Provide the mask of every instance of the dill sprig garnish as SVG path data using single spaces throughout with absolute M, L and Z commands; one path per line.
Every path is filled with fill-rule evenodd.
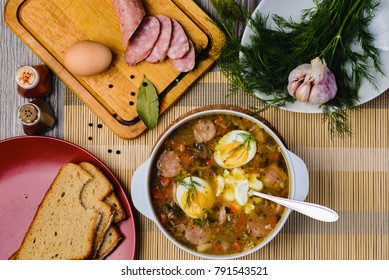
M 178 184 L 183 186 L 188 189 L 188 193 L 185 201 L 186 205 L 184 206 L 189 207 L 190 207 L 191 202 L 197 200 L 198 194 L 198 192 L 197 187 L 202 188 L 204 188 L 204 186 L 198 182 L 194 180 L 193 180 L 192 176 L 181 179 L 183 178 L 177 179 L 177 181 Z
M 252 18 L 243 7 L 231 0 L 213 0 L 212 2 L 219 16 L 219 25 L 226 35 L 226 41 L 217 62 L 222 72 L 230 81 L 232 94 L 242 91 L 259 99 L 264 103 L 263 110 L 270 106 L 282 107 L 296 100 L 287 93 L 288 75 L 296 67 L 301 64 L 310 62 L 313 58 L 318 57 L 325 60 L 328 67 L 335 76 L 338 90 L 335 98 L 322 105 L 324 116 L 323 121 L 327 123 L 331 137 L 337 135 L 341 137 L 352 133 L 348 115 L 346 110 L 355 108 L 360 99 L 359 92 L 363 79 L 368 81 L 377 89 L 375 74 L 372 70 L 383 75 L 378 50 L 374 45 L 374 37 L 369 30 L 369 26 L 380 5 L 380 0 L 314 0 L 314 7 L 302 11 L 300 21 L 294 21 L 290 18 L 284 18 L 277 15 L 271 16 L 277 28 L 270 29 L 269 24 L 269 15 L 258 14 Z M 253 32 L 250 44 L 242 46 L 240 39 L 232 36 L 235 26 L 241 22 L 246 22 Z M 266 95 L 266 98 L 260 98 L 253 93 L 260 92 Z M 233 16 L 235 10 L 237 15 Z
M 237 136 L 240 136 L 242 139 L 243 140 L 240 144 L 229 151 L 228 150 L 228 154 L 232 154 L 240 150 L 244 149 L 249 150 L 252 142 L 256 141 L 255 140 L 254 136 L 250 133 L 238 133 Z

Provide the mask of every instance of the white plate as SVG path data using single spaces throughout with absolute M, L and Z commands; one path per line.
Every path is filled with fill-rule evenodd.
M 383 72 L 385 73 L 386 77 L 376 72 L 374 76 L 376 76 L 378 86 L 378 90 L 373 87 L 370 83 L 364 80 L 361 86 L 359 94 L 360 96 L 360 100 L 357 105 L 360 105 L 369 101 L 380 95 L 389 88 L 389 22 L 387 19 L 389 16 L 389 0 L 383 0 L 380 6 L 377 14 L 370 25 L 370 32 L 375 35 L 375 46 L 379 49 Z M 313 0 L 300 0 L 296 1 L 284 0 L 262 0 L 253 13 L 253 16 L 260 12 L 264 15 L 269 15 L 269 23 L 271 28 L 276 27 L 271 17 L 275 14 L 288 18 L 290 17 L 294 20 L 299 20 L 303 9 L 310 8 L 314 6 Z M 316 105 L 307 104 L 297 101 L 296 102 L 287 104 L 286 106 L 281 108 L 289 111 L 307 113 L 321 113 L 322 109 Z M 243 45 L 249 45 L 252 31 L 249 27 L 246 27 L 241 41 Z M 254 92 L 258 97 L 265 100 L 269 98 L 268 96 L 260 92 Z

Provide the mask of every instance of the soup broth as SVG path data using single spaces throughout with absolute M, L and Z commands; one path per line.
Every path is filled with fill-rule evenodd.
M 284 207 L 264 199 L 248 195 L 248 190 L 252 189 L 275 196 L 288 197 L 289 191 L 289 182 L 287 166 L 280 148 L 272 136 L 254 122 L 241 117 L 224 114 L 212 114 L 188 121 L 172 132 L 165 140 L 161 146 L 152 167 L 150 193 L 154 210 L 161 224 L 171 235 L 176 240 L 188 248 L 201 253 L 213 255 L 227 255 L 241 253 L 259 245 L 274 229 L 284 213 Z

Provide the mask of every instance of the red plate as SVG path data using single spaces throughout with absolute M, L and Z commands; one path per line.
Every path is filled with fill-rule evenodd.
M 69 142 L 55 138 L 39 136 L 21 136 L 0 141 L 0 259 L 7 259 L 18 249 L 39 205 L 62 165 L 69 162 L 78 163 L 86 161 L 96 165 L 107 177 L 114 186 L 120 198 L 127 213 L 128 218 L 119 224 L 119 228 L 124 238 L 117 248 L 106 259 L 134 259 L 135 255 L 136 235 L 135 225 L 130 203 L 120 183 L 111 171 L 96 157 L 82 148 Z

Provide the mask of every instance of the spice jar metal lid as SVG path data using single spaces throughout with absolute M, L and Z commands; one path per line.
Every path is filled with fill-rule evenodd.
M 29 89 L 33 88 L 38 84 L 40 77 L 38 71 L 31 66 L 21 66 L 17 71 L 15 75 L 16 81 L 19 86 L 25 89 Z
M 27 103 L 19 107 L 18 113 L 19 119 L 24 125 L 33 125 L 40 121 L 40 110 L 35 104 L 31 103 Z

